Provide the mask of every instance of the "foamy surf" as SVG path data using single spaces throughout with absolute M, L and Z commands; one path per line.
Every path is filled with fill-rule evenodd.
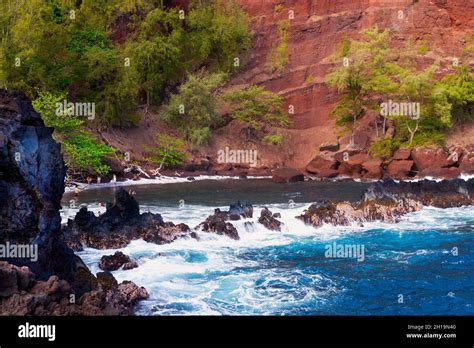
M 182 239 L 170 244 L 158 245 L 136 240 L 120 250 L 138 262 L 138 269 L 112 272 L 118 281 L 130 280 L 150 291 L 150 298 L 139 305 L 136 312 L 140 315 L 209 315 L 256 314 L 271 315 L 342 313 L 346 295 L 354 285 L 349 279 L 358 276 L 357 267 L 379 267 L 392 264 L 398 267 L 410 267 L 428 259 L 442 260 L 451 267 L 459 267 L 459 260 L 451 260 L 451 240 L 456 229 L 465 236 L 465 229 L 473 227 L 474 206 L 448 209 L 428 208 L 404 216 L 400 223 L 394 224 L 376 222 L 353 226 L 337 227 L 326 225 L 318 229 L 304 224 L 297 218 L 310 204 L 285 205 L 281 204 L 265 205 L 279 214 L 284 225 L 281 232 L 269 231 L 254 218 L 232 222 L 239 232 L 240 240 L 234 241 L 225 236 L 199 232 L 199 241 L 192 239 Z M 329 260 L 324 257 L 324 246 L 335 241 L 339 243 L 363 243 L 367 250 L 367 261 L 360 264 L 352 260 L 337 259 Z M 183 208 L 186 214 L 173 208 L 165 209 L 164 216 L 175 222 L 183 222 L 195 227 L 213 212 L 208 207 L 190 206 Z M 93 272 L 99 272 L 98 263 L 101 256 L 112 254 L 117 250 L 103 250 L 85 249 L 80 255 Z M 382 307 L 373 309 L 382 313 L 398 311 L 395 306 L 387 308 Z M 450 238 L 444 241 L 428 237 L 433 233 Z M 389 272 L 385 269 L 380 276 L 384 277 L 395 271 L 396 267 Z M 254 212 L 257 217 L 263 205 L 254 207 Z M 245 221 L 252 222 L 252 229 L 244 225 Z M 364 286 L 358 291 L 373 291 Z M 154 208 L 150 206 L 143 208 L 156 212 Z M 408 277 L 412 278 L 411 271 L 405 270 Z M 386 291 L 396 291 L 390 285 Z

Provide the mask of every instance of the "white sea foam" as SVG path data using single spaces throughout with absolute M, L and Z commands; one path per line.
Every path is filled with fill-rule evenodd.
M 310 204 L 291 205 L 285 204 L 274 204 L 266 205 L 272 212 L 281 214 L 282 232 L 270 231 L 258 222 L 262 206 L 254 206 L 254 218 L 232 222 L 239 232 L 240 240 L 235 241 L 227 237 L 198 231 L 199 239 L 180 239 L 170 244 L 158 245 L 139 240 L 134 241 L 120 250 L 138 262 L 139 268 L 125 271 L 121 270 L 113 272 L 118 281 L 130 280 L 147 289 L 151 295 L 149 300 L 141 302 L 137 309 L 137 314 L 148 315 L 152 314 L 165 315 L 204 314 L 210 315 L 225 314 L 291 314 L 293 309 L 311 303 L 312 307 L 322 305 L 330 299 L 345 291 L 343 286 L 319 273 L 306 273 L 295 267 L 288 269 L 265 267 L 256 260 L 248 256 L 270 247 L 281 247 L 297 242 L 323 243 L 357 233 L 370 233 L 374 230 L 401 234 L 410 232 L 435 230 L 454 232 L 474 215 L 474 206 L 448 209 L 425 208 L 418 212 L 408 214 L 397 224 L 378 222 L 365 223 L 363 227 L 356 225 L 335 227 L 328 224 L 317 229 L 307 225 L 297 218 Z M 213 208 L 201 206 L 186 206 L 181 209 L 174 207 L 166 208 L 149 205 L 140 207 L 142 212 L 149 211 L 162 214 L 165 220 L 185 223 L 194 228 L 213 212 Z M 371 257 L 386 258 L 405 264 L 414 258 L 433 253 L 430 249 L 420 249 L 413 251 L 397 251 L 371 254 Z M 86 248 L 80 255 L 94 273 L 99 272 L 98 263 L 101 256 L 113 254 L 116 250 L 97 250 Z M 244 222 L 251 222 L 251 227 L 246 226 Z M 95 213 L 98 207 L 92 207 Z

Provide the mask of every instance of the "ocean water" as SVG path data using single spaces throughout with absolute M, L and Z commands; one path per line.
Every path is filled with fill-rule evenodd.
M 241 181 L 203 182 L 148 186 L 134 189 L 142 211 L 160 212 L 165 220 L 196 226 L 212 213 L 215 207 L 225 208 L 239 196 L 242 203 L 254 203 L 254 218 L 233 222 L 242 239 L 235 241 L 223 236 L 199 232 L 200 240 L 184 239 L 165 245 L 157 245 L 136 240 L 121 250 L 137 261 L 140 267 L 132 270 L 112 272 L 118 281 L 130 280 L 148 290 L 150 298 L 137 306 L 136 311 L 140 315 L 474 315 L 474 206 L 450 209 L 425 208 L 421 211 L 406 215 L 399 224 L 368 223 L 363 226 L 336 227 L 326 226 L 317 229 L 306 225 L 296 218 L 316 199 L 341 197 L 348 200 L 356 200 L 365 187 L 363 183 L 303 183 L 277 186 L 265 180 Z M 87 204 L 92 211 L 99 210 L 97 203 L 111 197 L 114 188 L 82 192 L 76 199 L 75 205 Z M 256 221 L 263 206 L 282 214 L 283 232 L 270 231 Z M 94 273 L 99 272 L 98 263 L 102 255 L 112 254 L 116 250 L 96 250 L 88 248 L 78 253 Z M 357 255 L 328 255 L 329 246 L 354 246 L 364 253 Z M 74 215 L 78 208 L 70 208 L 71 195 L 64 198 L 63 220 Z

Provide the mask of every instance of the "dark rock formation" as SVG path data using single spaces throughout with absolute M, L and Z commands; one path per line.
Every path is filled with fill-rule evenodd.
M 132 240 L 140 239 L 157 244 L 167 244 L 179 238 L 188 237 L 197 238 L 187 225 L 183 224 L 176 225 L 171 222 L 164 222 L 160 214 L 144 213 L 140 215 L 138 202 L 122 188 L 118 188 L 115 194 L 114 203 L 108 205 L 105 213 L 97 217 L 85 207 L 81 208 L 74 220 L 69 220 L 67 225 L 63 230 L 64 237 L 69 246 L 78 246 L 78 240 L 81 244 L 98 249 L 116 249 L 124 247 L 129 244 Z
M 98 288 L 98 282 L 83 262 L 64 242 L 61 234 L 60 201 L 64 191 L 65 168 L 59 146 L 52 138 L 53 130 L 46 127 L 40 117 L 33 109 L 27 98 L 21 94 L 0 90 L 0 243 L 21 244 L 38 246 L 38 260 L 15 258 L 0 262 L 0 314 L 5 315 L 70 315 L 133 314 L 133 304 L 147 295 L 145 290 L 131 283 L 122 283 L 113 290 L 105 291 Z M 127 204 L 116 208 L 122 215 L 135 214 L 136 208 Z M 85 226 L 90 225 L 89 216 L 83 212 L 79 218 Z
M 424 180 L 407 182 L 403 181 L 397 183 L 390 179 L 373 184 L 367 192 L 366 196 L 370 194 L 375 197 L 380 197 L 387 196 L 398 198 L 410 198 L 418 201 L 425 206 L 431 206 L 441 208 L 445 208 L 458 207 L 473 204 L 474 194 L 474 178 L 467 181 L 459 179 L 449 180 L 445 180 L 437 182 L 425 179 Z
M 232 224 L 226 221 L 229 217 L 228 213 L 220 211 L 220 209 L 215 209 L 215 214 L 211 215 L 202 223 L 197 227 L 202 229 L 202 231 L 206 232 L 215 233 L 221 235 L 225 235 L 235 240 L 239 240 L 240 238 L 236 229 Z
M 443 208 L 456 207 L 473 204 L 474 180 L 465 181 L 459 180 L 446 180 L 439 182 L 424 180 L 416 182 L 403 182 L 397 183 L 392 180 L 386 180 L 372 185 L 365 194 L 363 199 L 359 203 L 322 201 L 311 205 L 299 218 L 308 224 L 318 227 L 324 224 L 345 225 L 356 223 L 360 224 L 371 221 L 379 221 L 396 222 L 405 214 L 419 210 L 424 206 L 432 206 Z
M 409 212 L 420 210 L 422 208 L 422 204 L 414 200 L 404 198 L 400 199 L 395 199 L 385 198 L 387 199 L 369 200 L 364 200 L 363 202 L 356 204 L 348 202 L 332 202 L 322 201 L 311 205 L 302 215 L 298 217 L 308 224 L 319 227 L 325 224 L 340 225 L 345 226 L 355 223 L 360 224 L 371 221 L 378 221 L 397 222 L 401 216 Z
M 272 180 L 277 183 L 286 183 L 293 182 L 304 181 L 304 174 L 295 169 L 289 168 L 278 168 L 280 169 L 276 169 L 273 173 Z
M 276 218 L 268 208 L 264 208 L 261 212 L 261 216 L 258 218 L 259 223 L 263 224 L 267 229 L 275 231 L 281 231 L 281 225 L 282 223 L 276 219 Z
M 241 239 L 240 238 L 236 229 L 232 224 L 226 221 L 234 221 L 239 220 L 242 218 L 253 218 L 253 206 L 250 204 L 244 204 L 243 206 L 239 200 L 237 203 L 231 204 L 228 211 L 221 211 L 219 208 L 215 209 L 214 214 L 209 216 L 206 220 L 197 227 L 201 229 L 205 232 L 215 233 L 221 235 L 226 235 L 231 238 L 235 240 Z
M 46 280 L 54 274 L 69 282 L 77 292 L 89 291 L 92 276 L 83 263 L 61 240 L 60 229 L 60 202 L 64 189 L 65 168 L 59 146 L 52 138 L 52 129 L 46 127 L 40 117 L 33 109 L 30 102 L 24 95 L 0 90 L 0 243 L 34 244 L 38 245 L 38 261 L 34 262 L 24 259 L 11 259 L 6 261 L 21 266 L 28 266 L 39 280 Z
M 231 204 L 228 212 L 230 221 L 231 220 L 239 220 L 241 217 L 246 218 L 252 218 L 253 216 L 253 206 L 249 204 L 242 205 L 239 200 L 237 203 Z
M 105 255 L 101 257 L 99 264 L 99 268 L 105 271 L 113 271 L 117 270 L 126 264 L 130 264 L 129 266 L 130 268 L 132 262 L 129 256 L 122 253 L 122 252 L 118 251 L 114 253 L 116 254 L 110 255 Z
M 109 271 L 104 271 L 106 272 L 98 272 L 96 275 L 98 282 L 99 285 L 101 289 L 106 291 L 109 290 L 114 289 L 118 286 L 118 282 L 117 281 Z

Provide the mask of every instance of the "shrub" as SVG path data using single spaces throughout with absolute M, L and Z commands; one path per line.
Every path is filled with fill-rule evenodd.
M 66 94 L 59 94 L 55 95 L 47 92 L 43 93 L 39 92 L 39 97 L 32 102 L 33 108 L 41 115 L 46 126 L 55 128 L 53 135 L 55 139 L 62 144 L 62 149 L 66 163 L 70 170 L 77 171 L 75 170 L 103 175 L 109 173 L 110 167 L 102 163 L 102 159 L 111 155 L 115 151 L 109 146 L 104 144 L 98 143 L 91 133 L 86 130 L 83 125 L 83 121 L 77 118 L 65 115 L 57 114 L 55 104 L 60 103 L 66 98 Z
M 280 42 L 278 46 L 274 50 L 270 52 L 270 56 L 269 57 L 271 66 L 273 71 L 282 71 L 286 65 L 288 61 L 288 32 L 291 26 L 290 20 L 281 20 L 277 22 L 277 28 L 280 38 Z
M 283 142 L 283 136 L 279 134 L 272 134 L 264 136 L 263 141 L 265 143 L 273 145 L 281 145 Z
M 209 140 L 211 133 L 211 129 L 217 127 L 222 121 L 220 116 L 216 110 L 218 105 L 218 101 L 215 95 L 215 91 L 225 82 L 226 75 L 221 73 L 209 74 L 200 73 L 189 75 L 187 81 L 179 87 L 178 93 L 172 96 L 161 115 L 161 118 L 169 125 L 175 127 L 184 138 L 198 145 L 202 145 Z
M 400 143 L 398 140 L 394 139 L 380 139 L 371 144 L 369 151 L 370 156 L 375 157 L 381 157 L 386 159 L 387 160 L 391 158 L 394 151 L 395 151 L 400 147 Z
M 162 165 L 166 167 L 175 167 L 180 165 L 184 163 L 186 156 L 184 152 L 183 153 L 184 142 L 183 140 L 164 134 L 158 134 L 155 139 L 156 146 L 152 148 L 148 148 L 149 156 L 145 159 L 157 165 Z
M 247 88 L 237 91 L 229 92 L 225 93 L 223 97 L 230 105 L 230 114 L 233 119 L 239 120 L 256 129 L 261 130 L 265 126 L 279 127 L 278 126 L 284 127 L 289 125 L 289 121 L 288 116 L 284 113 L 282 108 L 283 104 L 283 99 L 275 93 L 266 90 L 259 86 L 253 85 Z

